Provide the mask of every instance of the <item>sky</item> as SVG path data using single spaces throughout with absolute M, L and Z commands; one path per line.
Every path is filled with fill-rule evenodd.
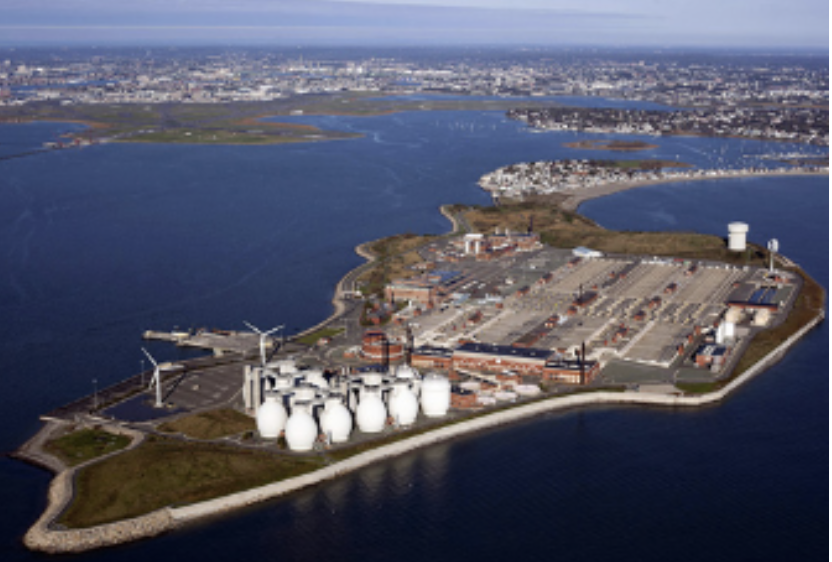
M 608 46 L 795 48 L 828 49 L 829 0 L 395 0 L 80 0 L 0 0 L 0 45 L 63 44 L 80 45 L 147 44 L 404 45 L 501 45 Z

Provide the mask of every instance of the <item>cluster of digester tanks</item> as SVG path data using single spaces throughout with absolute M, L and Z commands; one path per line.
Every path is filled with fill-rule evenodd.
M 343 443 L 348 441 L 354 427 L 366 434 L 381 433 L 388 421 L 406 428 L 416 422 L 420 406 L 425 417 L 441 417 L 446 415 L 450 407 L 451 387 L 449 380 L 442 375 L 430 373 L 423 377 L 414 369 L 406 365 L 400 365 L 390 374 L 377 371 L 371 371 L 345 377 L 332 377 L 328 381 L 321 370 L 313 369 L 300 370 L 292 359 L 268 363 L 262 367 L 246 367 L 243 392 L 246 407 L 255 411 L 258 431 L 262 439 L 277 439 L 283 432 L 289 449 L 300 452 L 312 450 L 320 436 L 328 443 Z

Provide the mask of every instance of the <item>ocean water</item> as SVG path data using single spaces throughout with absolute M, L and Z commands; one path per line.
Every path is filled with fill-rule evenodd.
M 372 118 L 306 117 L 291 120 L 364 133 L 361 139 L 314 144 L 262 147 L 106 145 L 0 160 L 0 366 L 6 383 L 0 410 L 0 444 L 10 452 L 39 428 L 37 416 L 92 389 L 135 373 L 142 366 L 141 331 L 196 326 L 242 329 L 242 319 L 267 326 L 285 322 L 293 333 L 328 316 L 334 283 L 361 260 L 351 250 L 360 242 L 400 232 L 444 232 L 449 226 L 436 210 L 443 202 L 488 203 L 475 183 L 481 174 L 517 161 L 600 156 L 598 152 L 567 149 L 561 143 L 605 136 L 564 133 L 534 134 L 494 112 L 404 113 Z M 347 560 L 500 559 L 751 560 L 826 559 L 828 512 L 828 324 L 822 324 L 777 365 L 718 407 L 693 412 L 626 408 L 602 408 L 560 413 L 419 451 L 292 496 L 152 540 L 81 556 L 85 559 L 133 560 L 191 555 L 216 559 L 251 557 L 292 561 L 328 557 Z M 605 226 L 643 230 L 669 228 L 724 233 L 724 224 L 737 219 L 751 224 L 750 240 L 780 239 L 782 249 L 828 288 L 828 178 L 820 177 L 693 182 L 640 189 L 589 202 L 581 210 Z M 19 539 L 43 508 L 50 474 L 8 458 L 0 460 L 0 555 L 5 561 L 43 558 L 23 549 Z M 772 152 L 819 151 L 796 146 L 735 140 L 660 138 L 658 148 L 638 156 L 680 159 L 698 165 L 742 166 Z M 0 156 L 23 153 L 80 126 L 71 124 L 0 125 Z M 151 348 L 163 360 L 177 359 L 180 350 L 158 343 Z

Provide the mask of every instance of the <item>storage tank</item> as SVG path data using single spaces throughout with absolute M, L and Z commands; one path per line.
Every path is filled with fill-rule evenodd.
M 294 380 L 293 376 L 289 375 L 285 375 L 281 374 L 275 378 L 274 390 L 279 391 L 287 391 L 293 388 L 294 384 Z
M 314 400 L 316 396 L 316 389 L 311 385 L 306 383 L 302 383 L 295 386 L 294 391 L 294 402 L 308 402 Z
M 291 415 L 286 422 L 285 437 L 288 445 L 291 450 L 301 452 L 311 450 L 318 435 L 318 428 L 316 423 L 310 412 L 310 402 L 297 401 L 293 406 Z
M 321 414 L 320 419 L 321 431 L 328 436 L 333 443 L 342 443 L 348 440 L 353 427 L 352 415 L 344 404 L 341 395 L 334 394 L 326 399 L 324 410 Z
M 280 401 L 280 396 L 270 393 L 265 396 L 265 401 L 258 410 L 256 417 L 257 430 L 261 437 L 265 439 L 276 439 L 285 428 L 287 420 L 287 413 Z
M 742 311 L 737 308 L 729 308 L 725 315 L 725 321 L 736 324 L 740 322 L 742 318 Z
M 378 372 L 368 372 L 363 374 L 362 374 L 361 378 L 364 385 L 371 386 L 377 386 L 383 384 L 383 375 Z
M 387 413 L 379 389 L 368 389 L 364 388 L 356 412 L 356 419 L 358 427 L 363 433 L 378 433 L 383 430 Z
M 407 381 L 396 381 L 393 385 L 393 389 L 388 402 L 389 415 L 401 425 L 406 426 L 412 425 L 416 420 L 419 406 L 417 397 L 410 389 Z
M 750 227 L 746 223 L 738 222 L 733 222 L 728 224 L 729 241 L 728 242 L 728 250 L 741 252 L 746 250 L 746 235 Z
M 289 375 L 297 373 L 298 369 L 295 360 L 291 359 L 285 359 L 267 363 L 267 368 L 276 369 L 282 374 Z
M 446 415 L 450 406 L 451 390 L 451 386 L 449 381 L 446 377 L 432 373 L 425 376 L 421 384 L 421 404 L 424 415 L 428 417 L 440 417 Z
M 305 382 L 320 389 L 324 389 L 328 388 L 328 384 L 324 376 L 323 370 L 315 369 L 311 369 L 303 372 Z
M 412 367 L 406 364 L 401 364 L 396 368 L 395 373 L 396 378 L 401 379 L 408 380 L 412 380 L 418 378 L 418 372 Z

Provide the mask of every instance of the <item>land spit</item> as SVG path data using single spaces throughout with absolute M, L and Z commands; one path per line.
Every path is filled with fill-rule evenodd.
M 719 390 L 696 396 L 683 396 L 676 394 L 655 394 L 633 391 L 618 392 L 600 391 L 555 397 L 507 409 L 449 425 L 359 454 L 310 473 L 226 496 L 181 507 L 163 508 L 139 517 L 84 529 L 57 529 L 55 521 L 73 498 L 74 473 L 78 468 L 61 471 L 50 485 L 48 506 L 42 516 L 23 538 L 27 548 L 52 553 L 81 552 L 154 536 L 194 521 L 218 515 L 291 493 L 381 461 L 437 443 L 554 411 L 585 406 L 623 404 L 680 408 L 700 407 L 717 403 L 783 357 L 788 349 L 826 317 L 821 310 L 812 320 L 743 373 Z M 131 447 L 137 446 L 139 439 L 135 439 Z
M 675 177 L 652 180 L 640 180 L 629 182 L 612 183 L 584 188 L 578 190 L 561 192 L 566 197 L 560 204 L 562 209 L 568 211 L 576 211 L 581 204 L 592 199 L 632 189 L 670 183 L 682 183 L 698 181 L 744 178 L 772 177 L 828 175 L 828 171 L 801 171 L 783 170 L 763 172 L 732 171 L 727 170 L 719 175 L 709 176 Z

